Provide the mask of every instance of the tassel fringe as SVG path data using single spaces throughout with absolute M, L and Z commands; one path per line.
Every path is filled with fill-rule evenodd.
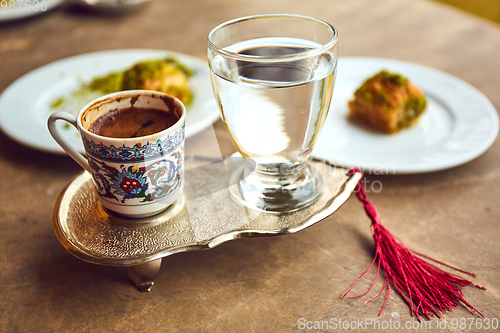
M 389 299 L 391 286 L 404 298 L 411 311 L 411 316 L 415 315 L 419 321 L 424 317 L 428 320 L 434 315 L 438 317 L 446 311 L 454 309 L 460 302 L 479 315 L 484 316 L 463 298 L 462 287 L 473 286 L 484 290 L 487 289 L 459 276 L 449 273 L 422 259 L 421 257 L 435 262 L 463 273 L 473 276 L 478 275 L 454 267 L 409 249 L 399 239 L 394 236 L 381 224 L 376 207 L 368 200 L 361 178 L 355 191 L 358 198 L 364 205 L 366 211 L 372 222 L 371 228 L 376 247 L 376 252 L 373 261 L 369 267 L 347 290 L 341 297 L 345 297 L 354 286 L 358 282 L 373 268 L 374 264 L 378 261 L 376 276 L 370 286 L 364 293 L 353 296 L 347 296 L 347 298 L 354 298 L 366 295 L 373 287 L 380 273 L 381 267 L 385 274 L 385 280 L 381 290 L 364 303 L 367 303 L 380 295 L 386 288 L 386 299 L 379 314 L 381 315 Z M 349 171 L 349 176 L 357 172 L 362 173 L 359 168 L 354 168 Z

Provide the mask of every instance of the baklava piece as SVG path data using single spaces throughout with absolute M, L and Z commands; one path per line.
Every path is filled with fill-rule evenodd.
M 423 113 L 427 104 L 425 95 L 420 89 L 403 76 L 385 71 L 381 72 L 368 79 L 356 90 L 354 99 L 349 102 L 349 118 L 355 121 L 360 121 L 386 133 L 391 134 L 396 133 L 403 129 L 416 124 Z

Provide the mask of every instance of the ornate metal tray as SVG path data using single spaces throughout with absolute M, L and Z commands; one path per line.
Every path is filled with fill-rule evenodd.
M 149 291 L 160 268 L 161 258 L 180 252 L 208 249 L 237 238 L 264 237 L 294 233 L 312 225 L 331 215 L 347 200 L 361 177 L 358 173 L 347 177 L 347 169 L 334 166 L 326 160 L 312 159 L 310 163 L 320 174 L 324 183 L 323 193 L 317 202 L 307 208 L 287 214 L 266 213 L 247 209 L 232 199 L 229 193 L 228 175 L 243 163 L 241 158 L 228 157 L 223 160 L 212 162 L 190 169 L 186 162 L 185 186 L 182 198 L 163 213 L 146 219 L 128 219 L 108 211 L 99 204 L 89 173 L 83 172 L 76 176 L 62 192 L 55 205 L 53 224 L 57 238 L 67 250 L 80 259 L 97 264 L 119 266 L 127 266 L 130 275 L 140 291 Z

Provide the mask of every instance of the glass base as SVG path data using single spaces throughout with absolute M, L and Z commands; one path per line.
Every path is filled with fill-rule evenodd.
M 258 167 L 253 169 L 246 165 L 234 171 L 230 176 L 230 185 L 229 190 L 233 198 L 245 206 L 251 209 L 268 212 L 284 213 L 296 211 L 306 207 L 317 201 L 322 192 L 323 186 L 320 176 L 314 173 L 311 167 L 308 163 L 302 163 L 292 167 L 288 167 L 286 172 L 273 173 L 267 168 Z

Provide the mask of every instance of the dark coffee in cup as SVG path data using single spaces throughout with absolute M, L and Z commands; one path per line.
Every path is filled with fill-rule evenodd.
M 176 123 L 180 118 L 180 113 L 173 111 L 168 111 L 152 108 L 142 108 L 133 106 L 128 108 L 111 110 L 93 122 L 88 130 L 97 135 L 114 138 L 133 138 L 146 136 L 163 131 Z

